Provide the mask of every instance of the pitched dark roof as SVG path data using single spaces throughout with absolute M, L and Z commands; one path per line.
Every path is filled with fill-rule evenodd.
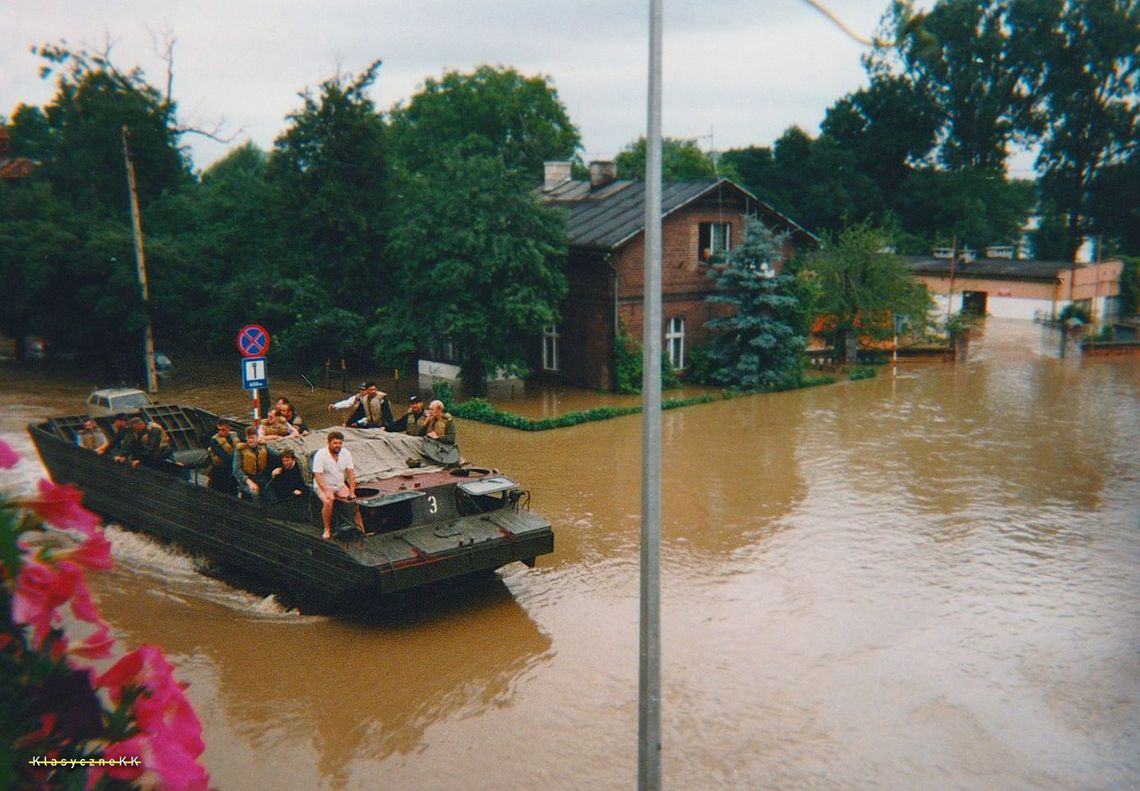
M 567 231 L 572 246 L 609 250 L 620 246 L 644 230 L 645 210 L 645 183 L 640 181 L 620 180 L 595 189 L 586 181 L 568 181 L 540 194 L 542 201 L 567 211 Z M 663 218 L 710 194 L 736 193 L 728 197 L 745 197 L 772 224 L 789 231 L 802 242 L 818 244 L 819 239 L 799 225 L 727 179 L 707 180 L 663 183 L 661 199 Z
M 1058 261 L 1033 261 L 1002 259 L 977 259 L 964 264 L 960 263 L 955 266 L 955 275 L 961 277 L 973 277 L 985 279 L 998 279 L 1054 282 L 1060 275 L 1073 269 L 1074 264 Z M 950 259 L 922 257 L 908 257 L 907 262 L 915 273 L 936 276 L 948 276 L 950 269 Z M 1084 268 L 1086 264 L 1076 264 L 1077 268 Z

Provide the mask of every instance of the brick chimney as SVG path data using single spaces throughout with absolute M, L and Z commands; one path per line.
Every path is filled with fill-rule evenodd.
M 9 133 L 7 127 L 0 125 L 0 164 L 11 159 L 11 146 Z
M 544 178 L 543 191 L 549 191 L 570 180 L 571 174 L 572 163 L 568 161 L 548 161 L 544 163 Z
M 616 162 L 612 161 L 590 161 L 589 168 L 591 189 L 596 189 L 607 185 L 616 180 Z

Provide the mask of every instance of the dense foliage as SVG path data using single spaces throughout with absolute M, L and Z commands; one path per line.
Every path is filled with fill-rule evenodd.
M 406 170 L 413 171 L 440 161 L 443 156 L 461 147 L 469 155 L 500 156 L 506 168 L 530 179 L 532 186 L 541 182 L 544 161 L 572 159 L 581 145 L 579 132 L 571 121 L 550 79 L 546 77 L 526 77 L 514 69 L 484 65 L 469 73 L 448 70 L 440 79 L 428 78 L 419 92 L 408 103 L 397 106 L 391 113 L 391 130 L 394 152 Z
M 371 336 L 379 355 L 398 362 L 436 338 L 454 343 L 461 357 L 463 382 L 469 393 L 480 393 L 487 377 L 500 369 L 525 375 L 528 350 L 545 325 L 558 321 L 558 306 L 568 288 L 562 268 L 567 246 L 561 215 L 541 205 L 529 189 L 533 183 L 523 173 L 509 168 L 501 156 L 459 151 L 404 175 L 391 245 L 395 275 L 392 283 L 401 297 L 379 313 Z
M 384 113 L 369 98 L 381 73 L 379 60 L 355 74 L 339 73 L 303 91 L 270 152 L 242 144 L 200 175 L 191 170 L 175 97 L 172 56 L 165 77 L 153 83 L 138 68 L 122 68 L 104 53 L 48 44 L 35 48 L 56 92 L 43 106 L 17 105 L 6 119 L 14 155 L 41 163 L 29 178 L 0 183 L 0 275 L 8 291 L 0 332 L 16 339 L 35 335 L 97 361 L 104 380 L 138 378 L 142 327 L 150 320 L 161 347 L 228 348 L 242 323 L 263 323 L 273 332 L 275 361 L 315 367 L 328 358 L 405 367 L 412 356 L 439 342 L 457 345 L 475 382 L 497 367 L 522 371 L 542 324 L 554 321 L 567 284 L 561 270 L 565 247 L 559 220 L 529 199 L 546 160 L 577 160 L 581 139 L 549 77 L 525 75 L 507 66 L 486 66 L 429 77 L 415 95 Z M 899 254 L 922 254 L 953 241 L 980 251 L 988 244 L 1017 242 L 1031 212 L 1041 217 L 1032 239 L 1037 257 L 1069 260 L 1084 236 L 1102 237 L 1104 255 L 1140 255 L 1140 161 L 1137 93 L 1140 9 L 1135 0 L 937 0 L 922 12 L 902 0 L 891 4 L 882 37 L 900 45 L 880 48 L 866 59 L 868 85 L 833 102 L 816 135 L 792 126 L 775 141 L 709 156 L 692 140 L 664 139 L 664 176 L 671 181 L 729 176 L 815 233 L 836 235 L 865 221 L 884 229 Z M 138 181 L 151 299 L 144 305 L 137 279 L 124 164 L 124 125 Z M 1039 146 L 1037 183 L 1009 178 L 1010 145 Z M 645 141 L 640 138 L 617 156 L 622 178 L 643 177 Z
M 708 301 L 730 306 L 729 315 L 706 322 L 708 328 L 718 333 L 710 349 L 710 379 L 712 383 L 740 390 L 774 389 L 799 383 L 804 365 L 804 353 L 813 310 L 807 292 L 793 275 L 781 271 L 785 235 L 775 236 L 759 219 L 747 217 L 743 242 L 731 252 L 725 265 L 711 268 L 708 274 L 717 287 L 717 292 L 708 297 Z
M 834 232 L 867 219 L 891 230 L 896 249 L 903 254 L 927 254 L 932 246 L 950 244 L 953 238 L 980 251 L 987 245 L 1017 242 L 1031 212 L 1042 216 L 1041 231 L 1033 235 L 1035 258 L 1070 261 L 1085 234 L 1104 234 L 1110 248 L 1140 255 L 1140 203 L 1135 188 L 1138 141 L 1136 92 L 1140 73 L 1140 5 L 1128 0 L 940 0 L 924 13 L 903 1 L 892 3 L 883 38 L 900 46 L 881 47 L 866 60 L 869 85 L 837 100 L 828 110 L 817 138 L 793 126 L 771 147 L 752 146 L 723 153 L 720 170 L 735 172 L 750 191 L 816 232 Z M 1012 145 L 1039 145 L 1039 184 L 1009 178 L 1008 164 Z
M 921 335 L 927 329 L 933 302 L 925 286 L 915 280 L 906 264 L 896 255 L 886 251 L 887 234 L 881 229 L 865 223 L 846 228 L 838 236 L 825 238 L 823 246 L 806 259 L 804 269 L 818 289 L 817 311 L 824 317 L 819 331 L 828 339 L 840 358 L 853 359 L 855 350 L 852 346 L 860 337 L 872 340 L 884 340 L 894 335 L 894 315 L 903 316 L 910 332 Z
M 665 137 L 662 141 L 662 181 L 682 181 L 712 179 L 718 175 L 715 163 L 700 149 L 695 140 L 679 139 Z M 647 148 L 646 140 L 643 136 L 626 146 L 616 157 L 617 177 L 623 179 L 644 180 Z

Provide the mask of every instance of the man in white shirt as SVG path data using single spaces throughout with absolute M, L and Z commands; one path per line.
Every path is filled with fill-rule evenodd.
M 343 435 L 338 431 L 330 431 L 327 436 L 327 446 L 317 451 L 314 455 L 312 468 L 314 489 L 322 503 L 322 517 L 324 529 L 322 538 L 327 539 L 331 538 L 331 526 L 335 502 L 339 500 L 353 503 L 354 519 L 360 532 L 365 535 L 372 535 L 365 531 L 359 507 L 355 505 L 356 493 L 355 470 L 351 454 L 343 445 Z

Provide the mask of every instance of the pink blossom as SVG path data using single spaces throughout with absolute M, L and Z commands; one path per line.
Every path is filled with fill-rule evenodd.
M 18 453 L 11 448 L 6 442 L 0 439 L 0 469 L 8 469 L 14 467 L 21 459 Z
M 93 533 L 100 520 L 98 516 L 80 505 L 82 493 L 78 488 L 70 484 L 59 485 L 42 478 L 38 483 L 39 494 L 35 497 L 22 499 L 21 504 L 34 512 L 44 520 L 60 528 L 75 529 L 89 535 Z
M 76 645 L 70 647 L 67 653 L 87 659 L 104 659 L 110 657 L 114 641 L 108 628 L 104 626 L 86 637 Z
M 124 687 L 139 687 L 142 691 L 131 707 L 140 732 L 145 767 L 157 774 L 163 788 L 182 789 L 206 789 L 209 777 L 196 759 L 205 748 L 201 736 L 201 725 L 182 688 L 174 679 L 172 666 L 165 658 L 160 648 L 150 645 L 144 645 L 123 658 L 95 681 L 97 686 L 107 688 L 114 702 L 120 701 Z
M 12 618 L 17 623 L 30 625 L 33 629 L 33 645 L 38 649 L 50 631 L 59 607 L 69 602 L 75 617 L 101 627 L 105 626 L 90 597 L 82 568 L 68 561 L 62 561 L 56 568 L 34 559 L 26 562 L 19 575 L 12 605 Z
M 92 787 L 105 773 L 113 778 L 126 781 L 133 781 L 139 778 L 147 768 L 143 765 L 137 765 L 126 764 L 106 767 L 102 766 L 94 768 L 88 775 L 88 788 Z M 102 752 L 101 757 L 109 759 L 130 758 L 144 758 L 144 739 L 137 735 L 124 741 L 108 745 Z
M 91 570 L 105 570 L 113 567 L 113 562 L 111 554 L 111 544 L 101 531 L 94 531 L 78 546 L 70 548 L 53 550 L 51 554 L 52 558 L 58 560 L 67 560 Z

